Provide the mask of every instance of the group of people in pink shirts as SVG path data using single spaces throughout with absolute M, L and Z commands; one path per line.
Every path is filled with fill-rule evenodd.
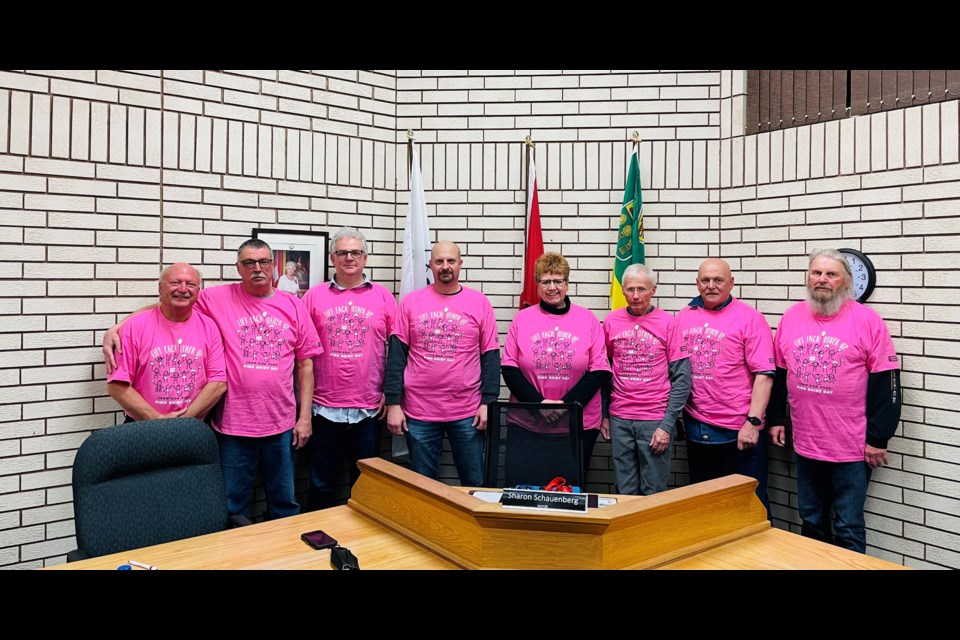
M 361 231 L 347 227 L 333 235 L 330 256 L 335 276 L 299 297 L 274 287 L 274 253 L 264 241 L 252 238 L 239 247 L 236 266 L 241 281 L 203 289 L 198 269 L 182 262 L 167 266 L 159 280 L 159 304 L 134 314 L 108 331 L 103 341 L 110 393 L 124 409 L 128 421 L 186 417 L 206 418 L 218 437 L 230 515 L 246 515 L 256 472 L 262 473 L 270 519 L 299 513 L 293 482 L 294 449 L 309 448 L 311 481 L 306 509 L 326 508 L 343 502 L 342 472 L 345 460 L 352 484 L 358 476 L 357 460 L 380 455 L 380 425 L 407 440 L 412 470 L 436 479 L 445 435 L 462 485 L 482 486 L 487 406 L 499 397 L 502 378 L 514 403 L 577 403 L 582 407 L 583 469 L 587 471 L 598 437 L 611 441 L 617 492 L 648 495 L 667 490 L 679 424 L 685 433 L 689 482 L 698 482 L 738 472 L 758 480 L 757 495 L 770 513 L 767 491 L 767 446 L 792 447 L 796 457 L 798 502 L 803 534 L 862 552 L 866 547 L 863 507 L 871 471 L 883 465 L 900 416 L 899 362 L 887 327 L 877 313 L 853 299 L 851 270 L 842 254 L 829 248 L 810 253 L 805 300 L 786 309 L 774 335 L 762 313 L 732 296 L 734 278 L 728 262 L 713 257 L 700 264 L 695 281 L 699 294 L 674 315 L 653 305 L 658 275 L 644 264 L 629 265 L 620 280 L 627 306 L 608 313 L 603 321 L 570 299 L 570 263 L 553 251 L 538 258 L 534 270 L 540 301 L 514 314 L 501 353 L 495 311 L 483 292 L 460 283 L 462 255 L 454 242 L 439 241 L 430 252 L 432 283 L 396 302 L 392 293 L 366 276 L 367 242 Z

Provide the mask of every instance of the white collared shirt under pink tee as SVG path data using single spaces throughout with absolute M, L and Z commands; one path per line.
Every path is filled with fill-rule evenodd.
M 327 282 L 312 288 L 305 294 L 303 301 L 319 333 L 323 353 L 314 359 L 315 388 L 312 403 L 326 407 L 373 409 L 378 407 L 383 396 L 386 344 L 397 317 L 398 306 L 392 294 L 383 286 L 368 282 L 354 288 L 342 289 Z

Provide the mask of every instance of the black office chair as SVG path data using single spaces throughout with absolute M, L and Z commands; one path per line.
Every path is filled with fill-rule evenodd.
M 582 465 L 582 407 L 577 403 L 553 404 L 495 402 L 489 405 L 485 463 L 484 486 L 493 488 L 514 487 L 521 485 L 545 486 L 557 476 L 564 477 L 567 485 L 584 486 L 584 471 Z
M 178 418 L 128 423 L 102 429 L 92 434 L 78 449 L 73 468 L 73 490 L 76 533 L 78 548 L 66 556 L 69 562 L 205 534 L 251 523 L 245 518 L 228 518 L 225 492 L 216 437 L 209 426 L 194 418 Z

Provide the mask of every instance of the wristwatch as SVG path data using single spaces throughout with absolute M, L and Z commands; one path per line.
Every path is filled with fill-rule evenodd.
M 753 416 L 747 416 L 745 420 L 749 422 L 754 426 L 760 427 L 761 423 L 761 419 Z

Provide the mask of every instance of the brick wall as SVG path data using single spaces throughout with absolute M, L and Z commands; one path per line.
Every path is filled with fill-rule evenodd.
M 152 300 L 160 265 L 183 259 L 200 266 L 209 284 L 235 279 L 233 251 L 254 226 L 330 230 L 348 223 L 364 229 L 371 241 L 370 275 L 394 290 L 407 200 L 406 129 L 416 133 L 434 239 L 455 239 L 464 251 L 464 283 L 485 291 L 496 309 L 502 339 L 516 310 L 524 224 L 524 137 L 531 134 L 536 147 L 544 244 L 571 259 L 571 298 L 605 317 L 610 266 L 631 132 L 639 131 L 648 264 L 661 274 L 656 304 L 674 312 L 695 294 L 695 269 L 707 255 L 727 258 L 736 272 L 736 295 L 761 309 L 774 327 L 784 309 L 803 295 L 805 255 L 814 246 L 849 246 L 869 253 L 880 273 L 870 303 L 887 321 L 903 359 L 904 421 L 891 445 L 892 465 L 875 474 L 867 504 L 869 553 L 917 567 L 960 567 L 960 473 L 956 380 L 960 316 L 949 271 L 960 255 L 957 101 L 744 137 L 745 72 L 739 71 L 223 71 L 128 72 L 108 71 L 0 72 L 0 280 L 0 385 L 11 392 L 0 402 L 0 565 L 27 568 L 60 561 L 74 545 L 69 477 L 73 452 L 91 430 L 114 423 L 118 409 L 105 392 L 98 345 L 103 331 L 125 313 Z M 789 457 L 775 451 L 771 477 L 776 525 L 796 528 L 794 468 Z M 610 491 L 609 445 L 597 445 L 590 488 Z M 674 447 L 674 485 L 686 482 L 683 444 Z M 446 456 L 443 478 L 456 476 Z

